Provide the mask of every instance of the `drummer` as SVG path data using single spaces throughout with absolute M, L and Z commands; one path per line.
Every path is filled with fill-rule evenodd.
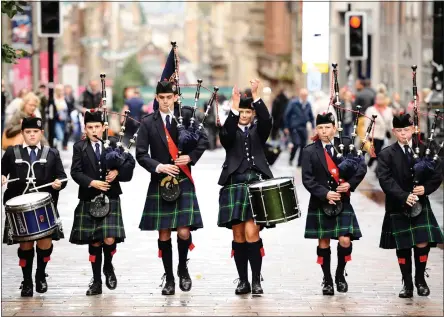
M 258 95 L 259 79 L 250 80 L 252 97 L 242 97 L 237 87 L 232 88 L 232 108 L 219 133 L 221 143 L 226 152 L 226 157 L 218 184 L 224 187 L 220 190 L 218 226 L 232 229 L 233 234 L 232 249 L 231 253 L 235 261 L 239 276 L 239 281 L 234 294 L 264 294 L 261 285 L 261 274 L 262 258 L 265 254 L 262 240 L 259 235 L 261 227 L 255 224 L 249 202 L 247 187 L 249 183 L 262 179 L 273 178 L 264 153 L 264 148 L 272 127 L 272 119 L 266 105 Z M 248 260 L 250 264 L 252 273 L 252 287 L 248 280 Z M 253 121 L 256 115 L 258 121 Z
M 48 183 L 53 183 L 49 186 L 39 189 L 40 192 L 50 192 L 56 208 L 60 190 L 66 186 L 66 182 L 59 181 L 67 177 L 64 171 L 63 165 L 57 149 L 50 148 L 46 146 L 42 146 L 41 141 L 43 137 L 43 127 L 41 118 L 33 117 L 23 119 L 21 126 L 21 131 L 24 140 L 23 144 L 8 147 L 1 160 L 2 172 L 2 186 L 8 183 L 8 187 L 5 192 L 3 201 L 7 203 L 12 198 L 22 195 L 27 185 L 26 179 L 28 170 L 27 165 L 23 164 L 16 164 L 15 160 L 20 158 L 31 164 L 37 160 L 42 159 L 46 157 L 46 163 L 34 165 L 36 187 Z M 22 269 L 23 277 L 21 292 L 22 297 L 33 297 L 33 287 L 32 270 L 34 255 L 34 241 L 36 241 L 37 267 L 35 276 L 36 288 L 36 292 L 41 293 L 45 293 L 48 288 L 45 270 L 53 250 L 53 246 L 52 241 L 64 238 L 63 232 L 57 227 L 54 233 L 50 236 L 26 242 L 21 242 L 18 249 L 19 265 Z M 6 221 L 3 242 L 9 245 L 20 243 L 9 236 L 9 223 Z M 8 175 L 10 180 L 18 178 L 20 180 L 8 182 Z

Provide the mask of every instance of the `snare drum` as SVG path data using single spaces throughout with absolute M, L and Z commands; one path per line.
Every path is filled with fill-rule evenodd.
M 253 183 L 248 188 L 250 203 L 252 209 L 253 217 L 256 223 L 265 225 L 283 223 L 301 217 L 294 181 L 292 177 L 280 177 Z
M 8 235 L 15 240 L 21 242 L 32 241 L 51 235 L 58 226 L 61 231 L 61 222 L 57 211 L 54 206 L 51 194 L 44 192 L 39 192 L 35 193 L 29 193 L 15 197 L 7 201 L 5 205 L 5 212 L 9 225 L 9 231 Z

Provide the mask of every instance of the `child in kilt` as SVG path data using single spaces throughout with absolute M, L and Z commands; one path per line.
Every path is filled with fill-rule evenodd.
M 42 119 L 33 117 L 23 119 L 21 126 L 24 143 L 7 148 L 1 160 L 2 172 L 2 187 L 7 181 L 7 175 L 11 179 L 19 178 L 19 180 L 14 182 L 9 183 L 4 195 L 3 203 L 5 204 L 14 197 L 21 196 L 27 185 L 26 180 L 28 168 L 26 164 L 15 164 L 16 156 L 13 149 L 18 150 L 23 160 L 31 164 L 35 161 L 42 158 L 42 155 L 45 149 L 41 142 L 43 135 L 43 128 Z M 22 242 L 14 240 L 9 234 L 10 226 L 6 219 L 5 226 L 3 243 L 10 245 L 20 243 L 17 252 L 19 259 L 19 265 L 22 269 L 23 277 L 23 281 L 21 287 L 21 297 L 33 297 L 33 288 L 32 271 L 34 255 L 34 242 L 36 243 L 37 267 L 35 276 L 36 292 L 41 293 L 45 293 L 48 288 L 45 270 L 53 250 L 53 242 L 65 238 L 60 226 L 57 226 L 51 235 L 31 241 Z M 67 177 L 65 173 L 59 153 L 56 149 L 47 148 L 46 164 L 34 164 L 35 187 L 52 182 L 51 186 L 41 188 L 39 192 L 47 192 L 51 194 L 55 208 L 57 208 L 59 193 L 66 186 L 66 182 L 63 183 L 59 181 Z M 29 189 L 33 188 L 32 184 Z
M 412 149 L 418 145 L 411 139 L 414 130 L 412 121 L 409 114 L 402 114 L 393 118 L 393 133 L 398 141 L 381 151 L 378 157 L 378 164 L 376 172 L 382 189 L 386 195 L 385 211 L 380 242 L 380 248 L 387 249 L 396 249 L 396 253 L 403 280 L 403 287 L 398 296 L 402 298 L 411 298 L 413 294 L 412 265 L 412 247 L 414 251 L 415 269 L 415 284 L 418 296 L 427 296 L 431 293 L 424 277 L 429 252 L 431 247 L 436 247 L 437 244 L 443 243 L 443 234 L 431 209 L 428 196 L 440 187 L 442 180 L 442 164 L 439 159 L 436 163 L 433 173 L 419 186 L 414 186 L 413 182 L 415 175 L 413 154 Z M 422 211 L 415 217 L 408 215 L 412 207 L 418 199 L 422 206 Z M 420 152 L 422 156 L 425 149 L 424 144 L 419 144 Z
M 179 277 L 179 287 L 183 292 L 191 291 L 192 283 L 188 270 L 187 261 L 188 251 L 194 248 L 192 241 L 191 231 L 203 228 L 203 224 L 193 180 L 191 174 L 191 166 L 196 164 L 208 146 L 208 140 L 205 134 L 200 138 L 196 147 L 192 150 L 179 156 L 173 150 L 177 151 L 178 137 L 177 123 L 173 119 L 171 114 L 174 110 L 174 105 L 178 98 L 177 90 L 175 84 L 166 80 L 158 82 L 156 89 L 156 98 L 160 108 L 153 113 L 143 118 L 138 135 L 136 146 L 136 159 L 141 166 L 151 173 L 151 178 L 144 208 L 139 228 L 145 231 L 152 231 L 157 230 L 159 234 L 158 242 L 159 256 L 162 260 L 165 272 L 161 280 L 166 281 L 162 291 L 162 295 L 175 295 L 175 281 L 173 271 L 173 262 L 171 236 L 171 231 L 177 231 L 177 238 L 179 261 L 177 273 Z M 168 186 L 164 186 L 164 182 L 168 182 L 181 193 L 178 197 L 170 199 L 162 195 L 166 190 Z M 170 181 L 167 177 L 173 177 Z
M 265 145 L 272 127 L 272 119 L 266 106 L 258 94 L 259 79 L 250 80 L 252 97 L 241 98 L 237 87 L 233 87 L 232 102 L 232 108 L 224 124 L 219 133 L 220 141 L 226 152 L 226 157 L 218 184 L 222 186 L 219 198 L 219 207 L 218 226 L 228 228 L 233 231 L 232 251 L 239 276 L 239 281 L 234 294 L 264 294 L 261 285 L 261 274 L 262 258 L 264 254 L 263 242 L 259 235 L 261 227 L 255 224 L 249 201 L 247 188 L 249 183 L 263 179 L 273 178 L 264 151 Z M 248 262 L 250 262 L 252 274 L 252 286 L 248 280 Z M 257 116 L 257 122 L 253 122 L 255 116 Z
M 78 197 L 80 201 L 75 209 L 73 225 L 70 237 L 70 243 L 89 246 L 89 260 L 92 266 L 93 278 L 85 295 L 97 295 L 102 293 L 102 280 L 101 276 L 102 264 L 102 250 L 104 259 L 103 270 L 106 280 L 106 285 L 111 291 L 117 287 L 117 280 L 111 260 L 116 252 L 116 244 L 124 241 L 125 233 L 121 209 L 120 196 L 122 192 L 119 182 L 126 182 L 132 179 L 135 161 L 132 157 L 126 160 L 124 164 L 117 169 L 108 170 L 106 165 L 105 152 L 102 142 L 94 136 L 102 136 L 105 129 L 102 112 L 91 109 L 84 114 L 86 138 L 74 144 L 71 171 L 72 178 L 79 186 Z M 93 216 L 90 212 L 93 198 L 103 193 L 109 198 L 109 213 L 101 218 Z M 110 146 L 115 146 L 113 141 Z
M 335 120 L 332 113 L 317 115 L 316 124 L 317 140 L 304 148 L 302 155 L 302 180 L 304 187 L 311 193 L 308 209 L 305 231 L 305 239 L 318 239 L 317 256 L 317 263 L 320 264 L 324 275 L 323 280 L 323 295 L 334 295 L 333 281 L 330 268 L 331 256 L 330 239 L 338 239 L 337 252 L 338 264 L 335 276 L 335 281 L 338 292 L 348 292 L 348 286 L 344 274 L 346 263 L 351 260 L 352 246 L 352 240 L 358 240 L 362 235 L 354 210 L 350 202 L 349 193 L 354 191 L 366 175 L 367 168 L 363 159 L 354 176 L 339 184 L 335 191 L 330 190 L 334 180 L 333 175 L 338 169 L 334 149 L 339 147 L 340 139 L 334 136 L 336 132 Z M 344 209 L 336 216 L 328 216 L 324 210 L 324 204 L 333 204 L 341 199 Z M 343 141 L 346 155 L 351 140 L 343 136 Z M 333 168 L 329 169 L 332 163 Z

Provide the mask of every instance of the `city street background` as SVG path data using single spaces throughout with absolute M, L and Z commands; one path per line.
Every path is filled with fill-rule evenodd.
M 395 250 L 383 250 L 378 248 L 380 231 L 384 213 L 382 196 L 376 179 L 369 173 L 357 192 L 351 195 L 364 238 L 353 243 L 352 261 L 346 267 L 349 292 L 331 297 L 323 296 L 321 291 L 322 273 L 316 261 L 317 240 L 307 240 L 303 238 L 309 195 L 301 183 L 300 169 L 288 166 L 288 153 L 283 153 L 272 168 L 275 177 L 294 176 L 303 217 L 269 230 L 265 229 L 261 234 L 264 241 L 265 255 L 263 265 L 263 286 L 265 293 L 261 298 L 234 295 L 236 272 L 234 261 L 230 256 L 232 235 L 230 230 L 217 227 L 218 197 L 220 187 L 217 183 L 224 157 L 223 150 L 206 151 L 193 171 L 205 228 L 193 233 L 193 241 L 196 247 L 190 254 L 189 270 L 194 283 L 191 292 L 184 293 L 177 289 L 175 296 L 169 297 L 162 296 L 160 287 L 163 265 L 157 255 L 157 232 L 142 232 L 138 229 L 149 181 L 149 173 L 137 165 L 131 182 L 122 184 L 122 209 L 127 238 L 125 242 L 118 245 L 113 261 L 118 281 L 117 290 L 111 291 L 104 286 L 102 295 L 91 297 L 84 296 L 92 275 L 86 246 L 71 245 L 68 241 L 77 199 L 77 186 L 72 180 L 61 193 L 58 205 L 66 238 L 56 243 L 47 269 L 49 290 L 44 294 L 35 293 L 33 298 L 20 298 L 19 286 L 22 279 L 15 246 L 2 245 L 2 316 L 108 315 L 112 316 L 161 315 L 168 316 L 203 315 L 248 316 L 298 315 L 303 316 L 374 315 L 443 316 L 443 250 L 436 248 L 431 251 L 427 267 L 430 276 L 427 280 L 431 290 L 430 297 L 422 298 L 415 295 L 412 299 L 399 299 L 398 293 L 402 286 Z M 443 223 L 442 205 L 443 201 L 442 190 L 432 196 L 432 207 L 441 227 Z M 61 153 L 67 173 L 69 172 L 72 150 Z M 336 266 L 336 242 L 332 242 L 332 271 Z M 173 256 L 176 268 L 178 259 L 176 250 Z M 173 245 L 175 251 L 176 240 L 174 236 Z

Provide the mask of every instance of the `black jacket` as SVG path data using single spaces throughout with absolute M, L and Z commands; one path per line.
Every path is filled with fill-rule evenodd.
M 220 129 L 219 133 L 220 141 L 226 152 L 226 157 L 222 167 L 222 171 L 219 180 L 218 184 L 224 186 L 230 175 L 234 173 L 239 167 L 242 162 L 242 159 L 245 155 L 245 151 L 243 131 L 238 126 L 239 118 L 231 110 L 224 124 Z M 272 118 L 264 102 L 261 99 L 253 104 L 256 114 L 257 122 L 251 125 L 249 132 L 251 140 L 251 155 L 257 169 L 258 169 L 269 178 L 273 178 L 273 176 L 264 152 L 265 144 L 270 134 L 272 126 Z
M 162 118 L 159 109 L 153 113 L 144 117 L 141 124 L 136 144 L 136 158 L 138 163 L 149 172 L 151 173 L 151 180 L 156 181 L 160 180 L 163 175 L 156 173 L 156 167 L 160 164 L 174 164 L 174 160 L 170 155 Z M 190 156 L 191 161 L 188 165 L 191 170 L 191 166 L 196 164 L 209 145 L 207 135 L 203 133 L 195 149 L 188 153 L 182 153 Z M 178 145 L 178 134 L 176 121 L 172 120 L 171 130 L 170 134 L 177 147 Z M 183 125 L 187 126 L 187 120 L 185 120 Z M 195 124 L 199 123 L 197 118 Z
M 321 141 L 319 139 L 313 143 L 308 145 L 303 149 L 302 158 L 302 181 L 304 186 L 310 193 L 309 209 L 315 209 L 321 207 L 323 203 L 327 201 L 326 197 L 332 184 L 332 178 L 327 166 L 327 162 L 325 156 L 324 148 Z M 354 192 L 365 176 L 367 171 L 367 167 L 364 161 L 359 166 L 355 175 L 346 181 L 350 184 L 350 191 Z M 351 139 L 343 137 L 344 146 L 344 154 L 348 154 L 348 147 Z M 340 139 L 335 136 L 334 141 L 335 148 L 339 150 Z
M 102 192 L 95 188 L 89 186 L 92 180 L 101 180 L 99 176 L 103 176 L 103 182 L 107 171 L 105 160 L 105 151 L 102 144 L 101 157 L 101 166 L 105 166 L 102 168 L 98 165 L 93 148 L 89 139 L 85 139 L 74 144 L 73 151 L 73 155 L 71 169 L 71 175 L 73 179 L 79 186 L 78 197 L 80 200 L 87 201 L 91 200 Z M 119 174 L 112 183 L 110 183 L 111 186 L 109 190 L 105 192 L 108 197 L 113 198 L 117 198 L 122 192 L 119 182 L 126 182 L 131 181 L 135 164 L 134 160 L 127 159 L 124 164 L 118 170 Z M 115 147 L 115 138 L 110 138 L 111 142 L 111 147 Z M 98 171 L 102 169 L 102 173 Z
M 20 164 L 15 164 L 15 156 L 13 151 L 13 147 L 8 147 L 3 156 L 1 162 L 1 168 L 3 177 L 9 175 L 9 179 L 21 178 L 19 180 L 14 182 L 8 183 L 8 187 L 4 194 L 3 201 L 4 204 L 10 199 L 23 194 L 23 191 L 26 187 L 26 179 L 29 166 L 24 163 Z M 67 178 L 59 153 L 56 149 L 51 148 L 47 157 L 47 163 L 43 164 L 37 163 L 34 166 L 36 187 L 48 183 L 52 182 L 56 179 L 62 179 Z M 62 182 L 61 189 L 57 191 L 50 186 L 37 190 L 40 192 L 46 192 L 51 193 L 55 206 L 57 206 L 59 191 L 67 186 L 67 182 Z M 27 149 L 23 149 L 23 145 L 18 145 L 23 160 L 29 162 L 30 162 L 30 157 Z M 37 160 L 41 158 L 43 148 L 37 152 Z M 28 189 L 28 192 L 33 187 L 31 184 Z
M 376 173 L 381 187 L 386 195 L 385 206 L 387 212 L 394 213 L 403 212 L 407 206 L 405 202 L 413 189 L 413 169 L 409 164 L 403 149 L 396 141 L 395 143 L 383 149 L 378 156 L 378 163 Z M 442 164 L 440 158 L 435 166 L 435 170 L 430 178 L 420 185 L 424 186 L 425 194 L 419 199 L 428 199 L 427 196 L 431 194 L 440 187 L 442 180 Z M 423 155 L 425 148 L 421 143 L 420 148 L 421 157 Z M 412 147 L 415 148 L 415 143 Z

